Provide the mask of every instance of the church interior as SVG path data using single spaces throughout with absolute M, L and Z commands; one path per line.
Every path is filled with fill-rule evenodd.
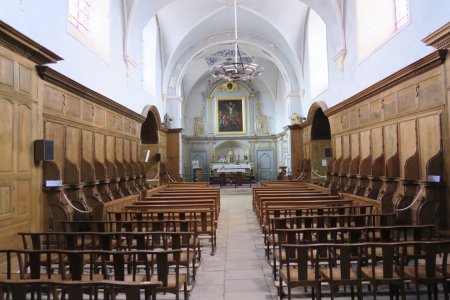
M 0 10 L 0 299 L 91 299 L 92 294 L 101 299 L 289 299 L 371 297 L 413 299 L 449 298 L 450 246 L 450 108 L 450 1 L 444 0 L 86 0 L 2 0 Z

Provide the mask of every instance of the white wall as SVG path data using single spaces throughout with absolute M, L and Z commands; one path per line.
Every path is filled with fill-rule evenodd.
M 110 30 L 111 37 L 110 42 L 110 58 L 107 62 L 88 49 L 67 32 L 67 0 L 41 0 L 37 1 L 25 0 L 21 1 L 15 0 L 1 0 L 0 19 L 25 35 L 65 59 L 55 64 L 49 66 L 53 69 L 97 92 L 141 114 L 145 105 L 151 104 L 156 105 L 163 117 L 165 112 L 161 99 L 150 99 L 149 95 L 142 89 L 140 65 L 127 77 L 126 67 L 123 56 L 123 25 L 122 6 L 121 1 L 111 0 L 110 18 L 112 19 Z
M 347 0 L 345 4 L 345 30 L 347 54 L 345 60 L 345 66 L 342 79 L 339 69 L 333 60 L 333 50 L 328 42 L 329 70 L 329 88 L 317 97 L 312 100 L 308 89 L 309 79 L 305 77 L 305 98 L 303 111 L 307 113 L 312 102 L 323 101 L 330 107 L 337 104 L 414 62 L 434 51 L 433 47 L 427 47 L 421 40 L 430 33 L 450 21 L 450 1 L 446 0 L 421 1 L 415 0 L 409 0 L 411 22 L 403 29 L 388 40 L 377 50 L 359 64 L 357 54 L 355 0 Z M 304 70 L 308 70 L 308 65 L 306 61 Z

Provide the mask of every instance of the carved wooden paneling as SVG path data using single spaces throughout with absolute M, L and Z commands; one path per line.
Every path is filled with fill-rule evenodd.
M 13 130 L 14 114 L 14 104 L 10 101 L 6 99 L 0 99 L 0 154 L 0 173 L 13 173 L 13 142 L 14 134 Z
M 129 162 L 131 161 L 130 142 L 128 139 L 124 139 L 123 142 L 123 156 L 124 160 L 125 160 Z
M 104 108 L 96 106 L 95 109 L 94 121 L 94 125 L 101 128 L 105 127 L 106 117 L 106 111 Z
M 385 152 L 385 156 L 386 160 L 390 158 L 397 153 L 398 149 L 397 148 L 397 142 L 398 144 L 397 137 L 397 124 L 392 124 L 384 127 L 384 138 Z
M 420 151 L 420 162 L 421 176 L 424 181 L 426 178 L 426 165 L 430 158 L 437 154 L 441 149 L 441 137 L 440 118 L 440 114 L 439 114 L 418 118 L 419 141 Z
M 330 122 L 332 126 L 331 127 L 332 133 L 336 133 L 342 131 L 341 120 L 340 116 L 334 116 L 330 119 L 333 120 Z
M 370 119 L 376 121 L 381 120 L 383 116 L 382 112 L 382 103 L 381 99 L 377 99 L 375 100 L 370 102 Z
M 17 156 L 17 168 L 18 172 L 31 172 L 30 168 L 32 161 L 32 110 L 30 106 L 24 105 L 19 105 L 17 115 L 18 113 L 18 135 Z
M 64 125 L 57 123 L 49 121 L 45 122 L 45 139 L 52 140 L 54 141 L 54 159 L 57 164 L 62 168 L 63 168 L 64 158 L 64 136 L 65 130 Z
M 65 96 L 64 95 L 62 91 L 47 85 L 44 85 L 43 98 L 44 105 L 44 109 L 47 109 L 54 112 L 62 114 L 64 109 Z
M 71 117 L 78 118 L 78 120 L 81 116 L 81 100 L 78 98 L 71 95 L 66 95 L 66 102 L 65 113 L 66 115 Z
M 131 157 L 132 161 L 137 162 L 138 160 L 138 152 L 137 154 L 138 148 L 138 143 L 135 141 L 131 141 Z
M 341 126 L 343 130 L 348 129 L 350 125 L 350 119 L 349 114 L 348 112 L 344 112 L 341 116 Z
M 345 135 L 343 136 L 342 137 L 342 149 L 343 157 L 345 158 L 349 158 L 350 156 L 350 137 L 349 135 Z
M 369 156 L 371 151 L 371 149 L 370 144 L 371 146 L 370 130 L 365 130 L 360 133 L 361 147 L 361 159 L 363 159 Z
M 6 57 L 0 55 L 0 83 L 13 87 L 14 85 L 14 61 Z
M 83 120 L 89 122 L 89 123 L 93 123 L 94 117 L 94 109 L 95 109 L 94 105 L 89 102 L 85 101 L 84 100 L 82 104 Z
M 120 132 L 122 132 L 123 131 L 123 127 L 124 117 L 117 115 L 115 115 L 115 129 Z
M 107 110 L 106 113 L 106 123 L 108 128 L 112 130 L 115 128 L 115 114 L 111 111 Z
M 20 216 L 25 215 L 30 213 L 30 201 L 31 201 L 29 192 L 31 189 L 31 180 L 19 180 L 21 181 L 17 181 L 17 215 Z
M 342 158 L 343 154 L 342 147 L 342 138 L 341 136 L 337 136 L 334 141 L 335 155 L 336 158 Z
M 383 98 L 382 104 L 383 106 L 383 112 L 384 118 L 389 118 L 397 114 L 397 103 L 396 98 L 397 100 L 396 93 L 392 93 L 385 95 Z
M 116 161 L 122 162 L 124 157 L 124 142 L 122 138 L 116 138 L 115 145 L 116 145 L 115 149 L 116 153 Z
M 358 126 L 359 122 L 358 115 L 358 109 L 354 109 L 349 112 L 349 127 L 355 128 L 354 127 Z
M 410 120 L 408 121 L 404 121 L 399 124 L 399 149 L 400 171 L 400 177 L 405 177 L 404 170 L 404 166 L 407 159 L 414 155 L 417 150 L 416 143 L 416 136 L 417 138 L 416 129 L 416 120 Z
M 130 134 L 131 132 L 131 120 L 127 118 L 124 118 L 124 125 L 123 123 L 124 128 L 123 129 L 124 133 Z
M 0 220 L 11 218 L 13 214 L 13 184 L 9 182 L 2 182 L 0 185 Z
M 369 104 L 365 104 L 360 107 L 358 111 L 359 119 L 359 123 L 362 124 L 363 124 L 369 121 L 370 119 L 370 113 Z
M 383 152 L 383 130 L 382 126 L 377 128 L 373 128 L 371 131 L 371 136 L 370 134 L 371 140 L 372 154 L 372 158 L 375 159 L 379 157 Z
M 106 157 L 110 162 L 114 162 L 115 158 L 115 140 L 114 136 L 107 135 L 106 138 L 106 145 L 105 143 L 106 151 Z
M 73 127 L 67 126 L 66 129 L 66 156 L 70 161 L 74 163 L 79 167 L 81 166 L 81 159 L 80 155 L 81 151 L 81 130 Z
M 94 141 L 95 147 L 95 159 L 102 163 L 106 162 L 105 161 L 105 137 L 103 134 L 95 133 L 95 143 Z
M 92 131 L 87 130 L 83 130 L 82 133 L 82 154 L 84 159 L 89 162 L 92 163 L 94 162 L 94 150 L 93 137 L 94 135 Z
M 415 85 L 411 85 L 407 87 L 397 92 L 398 109 L 400 113 L 411 111 L 417 108 L 416 95 L 416 89 Z
M 19 87 L 18 85 L 19 90 L 26 93 L 31 93 L 32 79 L 31 69 L 21 64 L 19 64 Z
M 354 133 L 352 134 L 351 135 L 350 143 L 351 147 L 351 158 L 353 159 L 357 157 L 360 153 L 359 133 Z
M 424 108 L 436 105 L 442 104 L 444 103 L 445 95 L 444 97 L 445 86 L 441 75 L 436 75 L 425 80 L 419 83 L 419 88 L 420 106 Z

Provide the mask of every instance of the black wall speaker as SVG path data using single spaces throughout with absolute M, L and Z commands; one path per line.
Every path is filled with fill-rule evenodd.
M 35 140 L 34 143 L 34 160 L 37 161 L 50 161 L 54 159 L 54 144 L 53 140 Z
M 332 148 L 324 148 L 324 153 L 325 157 L 332 157 Z
M 155 156 L 156 161 L 160 161 L 161 159 L 161 154 L 159 153 L 158 152 Z

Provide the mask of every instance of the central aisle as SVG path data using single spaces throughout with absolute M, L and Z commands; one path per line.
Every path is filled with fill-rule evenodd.
M 209 249 L 204 247 L 202 253 L 202 261 L 198 270 L 196 284 L 191 293 L 190 300 L 240 299 L 253 300 L 277 299 L 277 292 L 272 280 L 272 271 L 264 256 L 264 240 L 251 205 L 252 189 L 248 188 L 241 188 L 237 189 L 221 189 L 221 210 L 217 232 L 217 249 L 214 256 L 209 255 Z

